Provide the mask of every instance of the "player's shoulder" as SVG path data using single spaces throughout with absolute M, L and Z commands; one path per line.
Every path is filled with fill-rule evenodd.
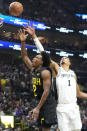
M 42 71 L 41 76 L 43 79 L 52 78 L 52 76 L 51 72 L 47 69 L 46 69 Z
M 75 74 L 74 70 L 70 69 L 69 72 L 73 74 Z
M 44 74 L 47 73 L 45 74 L 50 73 L 52 76 L 52 71 L 50 67 L 42 67 L 41 70 L 41 75 L 42 73 Z

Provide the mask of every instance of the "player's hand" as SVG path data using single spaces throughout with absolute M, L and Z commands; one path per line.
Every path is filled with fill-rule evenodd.
M 37 37 L 39 41 L 43 44 L 48 43 L 48 39 L 42 36 L 38 36 L 40 37 Z
M 26 41 L 26 40 L 28 36 L 28 34 L 25 34 L 25 30 L 20 29 L 18 32 L 18 35 L 21 41 L 21 42 Z
M 37 37 L 35 33 L 35 29 L 33 24 L 33 27 L 31 27 L 30 22 L 29 20 L 29 26 L 27 23 L 25 27 L 24 25 L 25 31 L 26 31 L 31 35 L 33 39 Z
M 31 111 L 33 111 L 32 115 L 32 119 L 34 120 L 37 120 L 38 119 L 40 110 L 36 107 L 37 108 L 35 108 Z
M 32 124 L 33 120 L 33 116 L 32 118 L 33 110 L 29 111 L 29 112 L 28 116 L 29 114 L 29 119 Z

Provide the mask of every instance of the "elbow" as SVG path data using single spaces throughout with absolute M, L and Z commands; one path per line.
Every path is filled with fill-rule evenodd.
M 77 95 L 78 99 L 80 96 L 78 93 Z
M 82 98 L 81 92 L 79 92 L 78 94 L 77 92 L 77 97 L 80 98 Z

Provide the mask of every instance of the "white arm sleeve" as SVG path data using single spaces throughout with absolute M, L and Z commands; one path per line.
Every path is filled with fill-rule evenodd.
M 38 39 L 39 38 L 34 38 L 36 39 L 33 39 L 36 46 L 40 53 L 43 51 L 44 51 L 44 49 L 42 45 Z

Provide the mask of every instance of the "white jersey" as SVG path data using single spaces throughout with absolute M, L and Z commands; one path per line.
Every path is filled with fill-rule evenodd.
M 58 96 L 58 104 L 65 104 L 76 103 L 77 99 L 76 94 L 76 79 L 74 71 L 70 70 L 67 71 L 65 70 L 61 67 L 60 68 L 56 78 L 56 84 Z

